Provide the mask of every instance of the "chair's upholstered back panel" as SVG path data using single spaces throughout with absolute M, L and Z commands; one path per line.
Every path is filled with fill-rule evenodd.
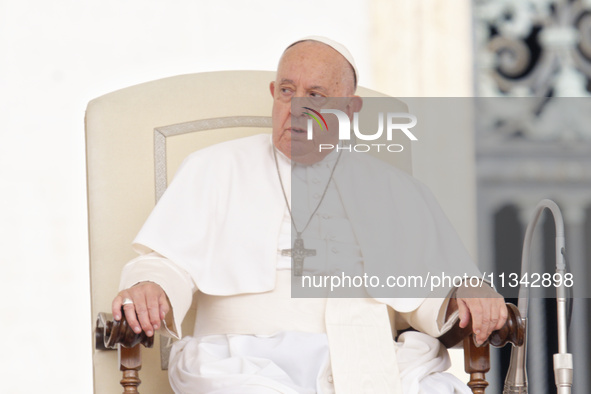
M 92 318 L 102 311 L 110 311 L 112 299 L 117 292 L 120 273 L 123 265 L 135 256 L 130 244 L 155 204 L 155 129 L 166 130 L 175 129 L 167 126 L 203 119 L 234 116 L 270 116 L 272 104 L 268 83 L 274 78 L 274 72 L 256 71 L 228 71 L 177 76 L 126 88 L 98 98 L 90 102 L 87 109 L 86 120 L 89 230 Z M 242 127 L 190 132 L 166 137 L 165 161 L 169 180 L 184 157 L 192 151 L 222 141 L 263 132 L 270 132 L 271 128 Z M 116 393 L 122 390 L 118 383 L 120 379 L 116 351 L 94 351 L 94 385 L 96 393 Z M 156 393 L 170 393 L 166 371 L 161 371 L 158 340 L 154 348 L 142 352 L 143 362 L 140 391 L 145 394 Z M 410 171 L 410 149 L 403 154 L 388 155 L 399 166 Z M 360 87 L 359 95 L 380 97 L 384 95 Z M 185 334 L 192 330 L 193 318 L 188 317 L 184 323 Z M 403 111 L 405 107 L 400 101 L 398 111 Z M 182 125 L 175 130 L 182 130 Z

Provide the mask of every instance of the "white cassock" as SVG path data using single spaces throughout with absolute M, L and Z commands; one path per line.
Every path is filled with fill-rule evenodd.
M 367 289 L 371 297 L 347 298 L 291 298 L 291 258 L 281 255 L 281 250 L 290 248 L 292 227 L 275 166 L 270 136 L 264 134 L 220 144 L 197 152 L 188 157 L 134 241 L 134 248 L 143 255 L 128 264 L 123 271 L 121 289 L 147 279 L 160 284 L 169 297 L 173 310 L 169 326 L 173 334 L 180 336 L 180 324 L 192 301 L 193 292 L 198 290 L 198 312 L 193 337 L 187 337 L 173 345 L 169 367 L 171 384 L 178 393 L 393 393 L 446 392 L 469 392 L 466 385 L 432 373 L 446 370 L 450 362 L 437 340 L 420 333 L 404 333 L 396 345 L 393 340 L 387 305 L 397 310 L 397 320 L 435 337 L 445 332 L 454 321 L 443 322 L 449 287 L 438 289 L 439 298 L 424 298 L 430 289 L 411 294 L 411 298 L 400 289 Z M 397 275 L 409 275 L 444 268 L 447 275 L 479 275 L 454 231 L 429 192 L 413 178 L 375 159 L 362 155 L 345 153 L 341 157 L 322 202 L 303 233 L 307 248 L 316 250 L 316 256 L 306 258 L 304 274 L 330 273 L 330 267 L 337 265 L 353 275 L 389 273 L 393 266 Z M 339 154 L 333 152 L 321 162 L 311 166 L 292 166 L 284 156 L 278 155 L 280 169 L 287 195 L 304 192 L 300 203 L 293 207 L 297 226 L 300 231 L 322 198 L 325 185 Z

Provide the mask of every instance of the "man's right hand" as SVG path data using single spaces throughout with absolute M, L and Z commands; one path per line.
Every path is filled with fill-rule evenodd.
M 130 327 L 138 334 L 143 330 L 150 338 L 158 328 L 171 308 L 166 294 L 158 284 L 151 282 L 141 282 L 130 288 L 121 291 L 115 298 L 112 303 L 112 312 L 114 319 L 118 321 L 122 318 L 121 313 L 122 302 L 126 298 L 130 299 L 134 302 L 123 306 L 125 317 Z

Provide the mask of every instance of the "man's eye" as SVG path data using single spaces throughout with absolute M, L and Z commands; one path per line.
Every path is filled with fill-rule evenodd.
M 280 90 L 282 94 L 291 94 L 292 90 L 288 88 L 281 88 Z
M 325 104 L 328 98 L 320 93 L 310 93 L 310 99 L 313 106 L 321 106 Z

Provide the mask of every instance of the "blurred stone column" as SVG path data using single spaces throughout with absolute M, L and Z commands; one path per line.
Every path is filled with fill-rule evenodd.
M 568 268 L 574 277 L 573 298 L 573 308 L 570 329 L 568 333 L 568 352 L 573 353 L 574 370 L 573 393 L 578 394 L 587 393 L 590 386 L 588 369 L 590 364 L 589 354 L 583 350 L 588 348 L 588 334 L 587 324 L 589 317 L 587 313 L 587 307 L 589 291 L 586 281 L 587 276 L 585 260 L 585 206 L 583 201 L 571 200 L 564 208 L 565 233 L 566 237 L 566 257 Z
M 372 20 L 371 43 L 372 63 L 375 86 L 383 87 L 385 93 L 398 97 L 464 97 L 473 95 L 473 57 L 471 0 L 456 0 L 449 2 L 433 0 L 371 0 L 370 12 Z
M 555 391 L 547 387 L 546 380 L 547 362 L 546 357 L 547 347 L 545 314 L 553 311 L 546 311 L 544 301 L 535 289 L 530 289 L 529 298 L 528 314 L 527 351 L 527 360 L 528 392 L 539 394 L 543 394 Z M 530 274 L 534 272 L 542 273 L 544 268 L 543 243 L 544 240 L 542 226 L 542 219 L 540 219 L 533 234 L 530 253 L 529 272 Z M 532 199 L 523 199 L 517 206 L 519 209 L 519 218 L 525 230 L 532 219 L 534 210 L 539 201 Z
M 471 2 L 467 0 L 448 2 L 432 0 L 371 0 L 369 13 L 371 20 L 370 49 L 373 80 L 372 88 L 398 98 L 411 97 L 470 97 L 473 93 L 473 63 Z M 472 256 L 476 259 L 475 184 L 474 161 L 473 126 L 466 114 L 462 114 L 466 121 L 459 127 L 456 135 L 445 136 L 417 141 L 412 143 L 413 175 L 430 187 L 458 232 Z M 449 156 L 450 151 L 454 153 L 454 160 L 445 159 L 445 152 Z M 454 183 L 443 182 L 444 178 Z

